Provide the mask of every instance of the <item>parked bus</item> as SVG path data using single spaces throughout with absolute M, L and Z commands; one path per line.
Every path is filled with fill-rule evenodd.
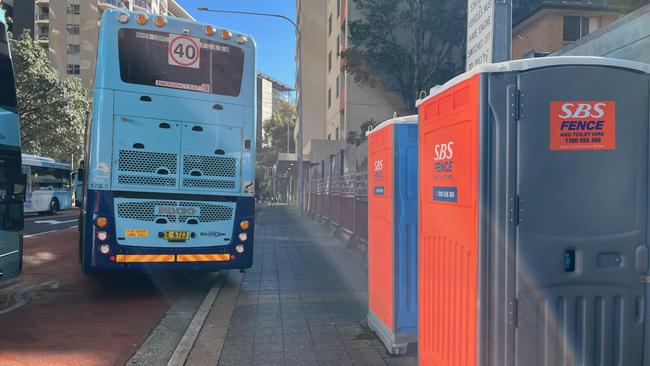
M 197 270 L 244 269 L 252 266 L 254 210 L 256 79 L 255 44 L 248 36 L 186 20 L 117 10 L 106 10 L 101 21 L 92 119 L 87 129 L 83 206 L 80 223 L 80 259 L 84 273 L 111 270 Z
M 26 199 L 24 205 L 26 213 L 55 214 L 61 210 L 70 209 L 72 205 L 71 166 L 68 164 L 57 162 L 52 158 L 23 154 L 22 157 L 22 166 L 23 172 L 27 177 Z
M 23 204 L 25 192 L 25 178 L 21 171 L 21 155 L 19 125 L 14 74 L 7 32 L 7 27 L 3 11 L 0 10 L 0 282 L 19 275 L 22 268 L 22 231 L 24 223 L 23 214 Z

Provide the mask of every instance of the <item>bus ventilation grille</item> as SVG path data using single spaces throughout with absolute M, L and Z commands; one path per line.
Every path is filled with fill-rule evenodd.
M 120 175 L 118 178 L 118 183 L 122 185 L 132 185 L 151 186 L 172 187 L 176 187 L 176 179 L 174 178 L 155 177 L 137 176 L 133 176 Z
M 202 202 L 180 201 L 134 201 L 132 202 L 126 202 L 117 204 L 117 214 L 118 218 L 138 220 L 141 221 L 153 222 L 158 219 L 163 218 L 167 219 L 169 223 L 185 222 L 190 219 L 195 219 L 202 223 L 216 222 L 221 221 L 228 221 L 232 220 L 234 212 L 233 208 L 222 205 Z M 200 215 L 156 215 L 156 206 L 177 207 L 196 207 L 200 208 Z
M 149 173 L 156 174 L 161 169 L 165 169 L 171 174 L 177 174 L 177 154 L 149 152 L 138 151 L 120 150 L 119 155 L 119 171 L 132 172 Z
M 183 174 L 188 175 L 195 171 L 200 171 L 203 176 L 222 177 L 236 177 L 236 159 L 231 157 L 216 157 L 192 155 L 187 155 L 183 157 Z
M 235 182 L 233 181 L 218 180 L 198 179 L 183 179 L 183 186 L 187 188 L 206 188 L 225 190 L 235 190 Z

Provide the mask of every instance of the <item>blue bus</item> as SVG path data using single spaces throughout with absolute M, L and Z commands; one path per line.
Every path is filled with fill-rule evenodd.
M 55 215 L 58 211 L 72 208 L 71 164 L 57 162 L 52 158 L 26 154 L 22 154 L 22 172 L 27 175 L 26 197 L 24 205 L 24 209 L 25 213 L 34 213 Z
M 85 184 L 80 223 L 80 259 L 84 273 L 113 270 L 187 270 L 214 271 L 224 269 L 246 269 L 252 266 L 255 207 L 254 195 L 255 157 L 256 71 L 255 44 L 249 36 L 178 18 L 107 9 L 101 19 L 92 117 L 87 129 L 85 167 L 80 173 Z
M 25 177 L 21 171 L 20 127 L 18 118 L 15 81 L 12 61 L 9 46 L 6 21 L 4 15 L 4 11 L 0 8 L 0 282 L 20 274 L 22 267 L 22 231 L 24 223 L 23 214 L 23 204 L 25 192 Z

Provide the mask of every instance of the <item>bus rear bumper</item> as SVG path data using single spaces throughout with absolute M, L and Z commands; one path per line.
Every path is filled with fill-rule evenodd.
M 113 197 L 111 192 L 101 191 L 88 191 L 86 207 L 95 207 L 95 214 L 88 212 L 82 214 L 80 253 L 82 269 L 85 273 L 112 271 L 214 271 L 229 269 L 247 269 L 252 267 L 253 261 L 255 209 L 255 202 L 253 197 L 238 197 L 236 206 L 235 219 L 232 230 L 232 237 L 237 238 L 241 230 L 238 223 L 242 220 L 247 220 L 250 224 L 245 242 L 233 240 L 231 244 L 205 247 L 182 247 L 183 244 L 168 248 L 120 245 L 114 239 L 99 243 L 95 236 L 96 229 L 93 216 L 99 216 L 107 217 L 109 222 L 114 222 L 114 214 Z M 116 238 L 115 227 L 107 229 L 109 238 Z M 110 249 L 108 253 L 102 253 L 102 244 L 107 244 Z M 244 245 L 243 253 L 237 252 L 236 247 L 239 243 Z

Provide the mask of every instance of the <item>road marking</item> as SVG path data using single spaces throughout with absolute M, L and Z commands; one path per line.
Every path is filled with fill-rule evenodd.
M 34 223 L 39 224 L 43 224 L 56 225 L 69 223 L 78 221 L 78 219 L 74 218 L 76 219 L 62 221 L 58 220 L 38 220 L 34 221 Z
M 193 346 L 210 311 L 221 289 L 223 284 L 229 273 L 224 276 L 220 276 L 218 280 L 214 282 L 212 287 L 204 299 L 185 332 L 168 362 L 166 366 L 183 366 L 192 349 Z
M 54 232 L 61 231 L 61 229 L 57 230 L 51 230 L 43 232 L 28 235 L 24 235 L 24 238 L 29 238 L 46 234 L 52 233 Z
M 8 290 L 13 290 L 14 287 L 10 288 L 0 291 L 0 295 L 8 295 L 11 301 L 9 306 L 5 308 L 0 308 L 0 315 L 9 313 L 23 306 L 31 301 L 32 297 L 30 296 L 30 292 L 35 291 L 42 289 L 58 289 L 60 286 L 60 281 L 51 280 L 25 287 L 14 293 L 9 292 Z M 19 287 L 27 285 L 23 283 Z

